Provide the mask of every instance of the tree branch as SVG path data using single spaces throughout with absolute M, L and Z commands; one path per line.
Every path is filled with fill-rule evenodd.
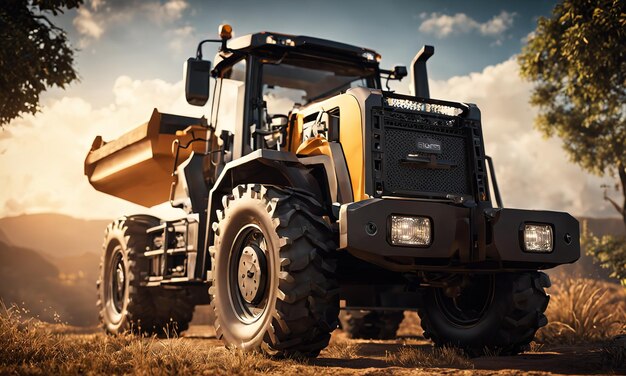
M 617 172 L 619 175 L 619 179 L 622 184 L 622 196 L 623 194 L 625 201 L 626 199 L 626 166 L 621 162 L 620 161 L 617 165 Z
M 618 172 L 620 180 L 622 187 L 622 194 L 624 199 L 624 203 L 621 212 L 625 226 L 626 226 L 626 167 L 622 162 L 618 162 Z
M 604 192 L 604 200 L 609 201 L 612 205 L 618 212 L 621 215 L 623 215 L 623 209 L 618 203 L 608 196 L 606 189 Z
M 64 30 L 58 27 L 51 22 L 46 16 L 42 15 L 33 15 L 33 18 L 36 19 L 40 19 L 46 21 L 49 27 L 62 33 L 64 32 Z

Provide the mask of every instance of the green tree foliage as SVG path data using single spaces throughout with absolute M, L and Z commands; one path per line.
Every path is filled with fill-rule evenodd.
M 587 255 L 593 256 L 596 262 L 602 267 L 610 270 L 610 276 L 620 280 L 621 284 L 626 286 L 626 239 L 622 238 L 617 238 L 610 235 L 597 236 L 588 229 L 587 221 L 583 221 L 582 225 L 581 240 L 581 246 Z
M 549 137 L 558 135 L 564 142 L 564 147 L 571 160 L 591 172 L 601 176 L 607 174 L 618 177 L 621 187 L 622 205 L 605 194 L 606 198 L 620 214 L 626 227 L 626 0 L 564 0 L 553 8 L 552 17 L 539 19 L 537 28 L 518 58 L 521 76 L 535 83 L 530 103 L 538 108 L 539 113 L 535 121 L 536 128 Z M 590 235 L 587 248 L 603 266 L 611 269 L 614 275 L 619 278 L 626 276 L 626 240 L 609 237 L 596 238 Z
M 70 46 L 65 32 L 51 22 L 50 16 L 56 16 L 65 9 L 77 8 L 84 0 L 1 0 L 0 5 L 0 38 L 2 46 L 0 52 L 0 125 L 5 124 L 23 113 L 34 113 L 38 111 L 39 94 L 54 85 L 63 88 L 78 77 L 73 65 L 74 51 Z

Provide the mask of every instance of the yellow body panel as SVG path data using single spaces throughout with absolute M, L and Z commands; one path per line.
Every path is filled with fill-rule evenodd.
M 313 138 L 310 138 L 306 141 L 300 145 L 296 152 L 297 155 L 304 155 L 308 156 L 321 155 L 326 155 L 332 158 L 332 154 L 329 143 L 327 139 L 321 136 L 317 136 Z
M 339 140 L 342 146 L 350 175 L 350 179 L 353 193 L 354 201 L 358 201 L 368 198 L 365 192 L 364 152 L 361 109 L 356 98 L 349 94 L 342 94 L 318 103 L 312 104 L 294 115 L 297 119 L 292 123 L 291 138 L 289 142 L 289 150 L 299 155 L 318 155 L 322 154 L 332 156 L 328 142 L 321 136 L 312 137 L 302 143 L 304 121 L 305 117 L 324 111 L 331 111 L 338 108 L 340 117 L 339 130 Z

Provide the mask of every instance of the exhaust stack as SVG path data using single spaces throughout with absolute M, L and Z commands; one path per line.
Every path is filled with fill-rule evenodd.
M 434 54 L 434 47 L 429 45 L 424 45 L 420 51 L 415 56 L 411 64 L 412 68 L 412 76 L 414 87 L 413 94 L 418 97 L 426 98 L 430 98 L 429 92 L 428 77 L 426 65 L 426 61 Z

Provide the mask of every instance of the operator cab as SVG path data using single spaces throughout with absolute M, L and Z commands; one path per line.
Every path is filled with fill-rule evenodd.
M 378 61 L 381 57 L 374 51 L 341 43 L 310 37 L 261 32 L 226 41 L 215 59 L 215 67 L 210 74 L 216 79 L 212 105 L 212 123 L 225 140 L 228 151 L 225 162 L 245 155 L 256 149 L 266 148 L 281 150 L 287 146 L 287 128 L 295 113 L 309 104 L 321 101 L 356 87 L 381 89 Z M 240 133 L 243 137 L 233 138 L 233 134 Z

